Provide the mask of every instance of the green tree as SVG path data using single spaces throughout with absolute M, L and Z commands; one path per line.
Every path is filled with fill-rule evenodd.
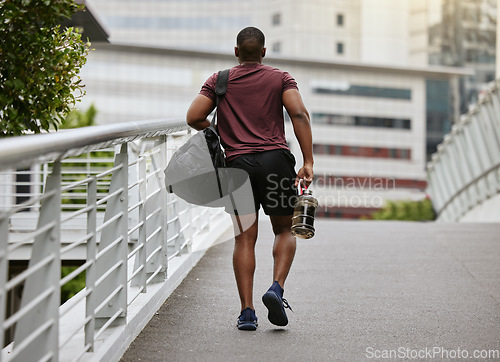
M 57 129 L 59 125 L 78 99 L 84 95 L 83 86 L 79 74 L 81 67 L 85 64 L 90 44 L 83 42 L 77 30 L 73 28 L 61 29 L 59 24 L 63 18 L 68 18 L 78 10 L 82 9 L 84 5 L 78 5 L 72 0 L 0 0 L 0 136 L 20 135 L 30 131 L 35 133 L 52 128 Z
M 60 128 L 63 129 L 79 128 L 82 127 L 93 126 L 95 123 L 95 118 L 97 111 L 94 105 L 92 103 L 86 111 L 83 111 L 76 109 L 70 111 L 62 123 Z

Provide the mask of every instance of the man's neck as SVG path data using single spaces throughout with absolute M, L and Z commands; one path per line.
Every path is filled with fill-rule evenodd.
M 256 60 L 251 60 L 247 61 L 240 61 L 240 65 L 249 65 L 256 64 L 260 64 L 262 63 L 261 59 L 260 61 Z

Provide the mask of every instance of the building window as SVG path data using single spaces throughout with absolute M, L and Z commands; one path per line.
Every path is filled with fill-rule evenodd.
M 281 14 L 279 13 L 272 15 L 272 24 L 273 26 L 277 26 L 281 24 Z
M 385 159 L 389 158 L 403 160 L 411 160 L 411 149 L 388 148 L 374 147 L 356 146 L 351 146 L 335 144 L 336 145 L 328 144 L 314 144 L 313 146 L 313 153 L 317 155 L 326 155 L 347 156 L 354 157 L 377 158 Z
M 344 15 L 342 14 L 337 14 L 337 25 L 339 26 L 343 26 L 344 24 Z
M 312 89 L 314 93 L 343 95 L 379 98 L 385 98 L 398 99 L 411 100 L 411 89 L 390 88 L 370 86 L 355 85 L 347 83 L 338 84 L 334 83 L 330 84 L 326 83 L 322 83 L 317 85 L 313 84 Z
M 313 121 L 317 124 L 327 124 L 343 126 L 368 127 L 402 129 L 411 130 L 411 119 L 400 119 L 376 117 L 358 116 L 351 116 L 334 114 L 314 113 L 312 115 Z
M 337 54 L 344 54 L 344 44 L 341 42 L 337 42 L 336 47 Z
M 281 51 L 281 44 L 280 42 L 276 42 L 272 44 L 272 52 L 276 53 L 280 53 Z

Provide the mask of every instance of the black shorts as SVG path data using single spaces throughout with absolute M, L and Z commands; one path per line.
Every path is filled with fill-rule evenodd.
M 255 210 L 257 213 L 261 204 L 266 215 L 292 215 L 297 194 L 297 190 L 295 184 L 296 173 L 294 168 L 296 163 L 293 154 L 288 150 L 282 149 L 274 150 L 255 153 L 245 154 L 227 162 L 227 167 L 236 168 L 244 170 L 248 173 L 253 193 Z

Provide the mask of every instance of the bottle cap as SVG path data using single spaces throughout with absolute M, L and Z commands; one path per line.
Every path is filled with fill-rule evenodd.
M 308 188 L 304 190 L 303 193 L 305 195 L 312 195 L 312 191 Z

